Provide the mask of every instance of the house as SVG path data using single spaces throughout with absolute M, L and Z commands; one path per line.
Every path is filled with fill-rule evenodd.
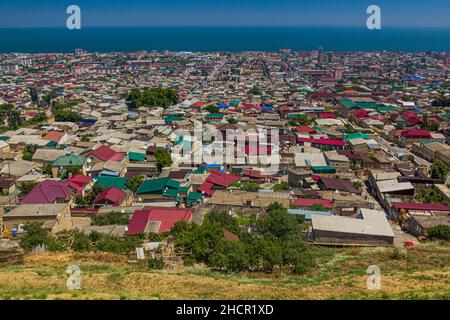
M 66 155 L 66 151 L 62 150 L 48 149 L 44 149 L 40 148 L 42 149 L 37 149 L 32 158 L 32 161 L 42 165 L 47 165 L 52 163 L 58 159 L 59 157 L 64 156 Z
M 124 153 L 120 153 L 115 151 L 108 146 L 106 145 L 102 145 L 90 153 L 90 156 L 94 158 L 94 162 L 101 162 L 101 161 L 105 162 L 109 160 L 113 161 L 120 162 L 125 155 Z
M 328 216 L 332 216 L 332 213 L 328 211 L 315 211 L 300 209 L 288 209 L 288 213 L 294 215 L 298 216 L 302 216 L 306 222 L 310 222 L 312 221 L 312 217 L 313 215 Z
M 49 231 L 49 233 L 53 236 L 60 232 L 72 229 L 72 220 L 70 207 L 70 203 L 48 203 L 44 204 L 22 204 L 7 213 L 3 217 L 3 224 L 6 231 L 13 235 L 20 233 L 22 230 L 22 226 L 26 223 L 34 222 L 43 223 L 43 228 Z
M 189 209 L 163 208 L 155 208 L 147 209 L 145 208 L 142 210 L 135 211 L 128 226 L 126 234 L 129 235 L 133 235 L 147 233 L 158 233 L 158 234 L 170 231 L 175 224 L 180 221 L 184 221 L 188 223 L 191 221 L 193 211 Z
M 73 170 L 77 171 L 82 174 L 86 176 L 87 164 L 87 159 L 81 156 L 73 154 L 61 156 L 51 164 L 52 168 L 52 173 L 54 178 L 67 174 Z
M 122 177 L 101 176 L 95 179 L 95 185 L 99 185 L 105 187 L 103 188 L 108 188 L 115 187 L 122 190 L 126 189 L 126 183 L 127 183 L 129 179 Z
M 352 246 L 393 246 L 395 236 L 384 212 L 382 211 L 366 209 L 359 209 L 358 218 L 353 218 L 338 216 L 311 215 L 312 229 L 311 237 L 314 244 Z
M 64 203 L 69 202 L 72 191 L 67 181 L 61 181 L 45 180 L 38 185 L 29 192 L 20 202 L 20 204 L 41 204 Z
M 394 202 L 392 205 L 392 213 L 393 219 L 397 220 L 401 226 L 412 233 L 417 236 L 426 236 L 427 227 L 431 227 L 441 223 L 446 224 L 450 215 L 450 208 L 444 204 L 429 204 L 410 202 Z
M 328 200 L 318 199 L 306 199 L 300 198 L 302 199 L 293 199 L 292 202 L 292 206 L 297 208 L 308 209 L 316 205 L 322 206 L 327 209 L 333 209 L 333 202 Z
M 92 177 L 79 174 L 73 174 L 73 175 L 67 179 L 68 185 L 74 190 L 77 195 L 81 195 L 84 196 L 84 193 L 87 186 L 89 186 L 92 180 Z
M 139 188 L 136 194 L 140 201 L 153 200 L 151 201 L 160 200 L 166 198 L 177 198 L 179 192 L 180 186 L 180 182 L 167 177 L 165 178 L 160 178 L 148 180 L 144 181 Z
M 95 207 L 101 207 L 110 206 L 119 207 L 131 205 L 132 201 L 132 197 L 130 197 L 131 194 L 124 191 L 116 187 L 112 187 L 102 191 L 95 199 L 93 203 Z
M 431 139 L 432 138 L 429 131 L 427 130 L 404 130 L 400 135 L 399 140 L 401 145 L 411 147 L 413 143 L 418 142 L 427 141 Z
M 216 189 L 225 189 L 231 185 L 231 184 L 240 180 L 240 177 L 233 175 L 229 173 L 219 172 L 212 172 L 207 178 L 203 184 L 198 187 L 197 186 L 197 190 L 209 196 L 213 196 L 212 195 Z
M 326 177 L 320 176 L 322 177 L 319 177 L 318 185 L 321 190 L 331 190 L 347 192 L 351 193 L 360 194 L 361 192 L 362 191 L 356 189 L 353 185 L 351 181 L 347 179 L 338 179 Z

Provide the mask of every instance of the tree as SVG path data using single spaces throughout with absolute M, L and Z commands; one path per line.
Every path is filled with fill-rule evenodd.
M 321 204 L 313 204 L 310 209 L 311 211 L 315 211 L 322 212 L 327 211 L 325 207 Z
M 450 226 L 446 225 L 438 225 L 438 226 L 430 228 L 427 230 L 427 234 L 430 239 L 436 239 L 441 240 L 450 241 Z
M 256 183 L 247 183 L 242 186 L 242 190 L 250 192 L 257 192 L 260 188 L 260 186 Z
M 39 98 L 38 93 L 36 89 L 37 88 L 29 88 L 31 99 L 31 100 L 33 104 L 34 105 L 38 105 L 39 101 Z
M 212 105 L 208 106 L 202 109 L 212 114 L 215 114 L 220 112 L 220 109 L 215 106 Z
M 272 188 L 273 191 L 279 191 L 288 190 L 289 188 L 288 184 L 286 183 L 277 183 L 279 184 L 275 184 Z
M 178 94 L 176 90 L 169 88 L 149 88 L 142 91 L 139 89 L 132 89 L 127 97 L 129 109 L 133 110 L 138 108 L 142 106 L 151 107 L 161 107 L 166 108 L 177 103 L 178 103 Z
M 96 226 L 118 225 L 128 225 L 130 221 L 129 214 L 118 212 L 108 212 L 110 213 L 100 214 L 93 217 L 92 217 L 91 221 L 91 225 Z
M 289 214 L 286 209 L 276 202 L 268 207 L 268 215 L 257 220 L 256 227 L 259 233 L 263 236 L 268 239 L 275 240 L 286 240 L 298 237 L 302 232 L 302 226 L 298 222 L 294 216 Z
M 415 196 L 416 200 L 422 203 L 441 203 L 445 202 L 442 195 L 437 188 L 433 186 L 433 187 L 426 188 L 421 190 L 422 191 L 417 192 Z
M 36 182 L 24 182 L 18 187 L 19 191 L 19 197 L 22 198 L 24 197 L 37 186 L 38 186 L 38 183 Z
M 35 247 L 39 245 L 45 245 L 49 251 L 57 251 L 63 248 L 56 242 L 56 240 L 48 235 L 46 230 L 44 230 L 41 223 L 31 222 L 24 225 L 23 229 L 26 233 L 21 239 L 20 243 L 21 247 L 27 250 L 31 250 Z
M 171 155 L 168 150 L 160 148 L 158 149 L 157 149 L 155 153 L 155 157 L 157 161 L 157 166 L 159 171 L 160 170 L 164 167 L 168 167 L 172 165 L 172 160 Z
M 436 160 L 434 164 L 431 167 L 431 176 L 433 179 L 446 180 L 449 172 L 449 167 L 445 163 L 440 160 Z
M 237 235 L 240 233 L 239 226 L 236 219 L 234 218 L 226 212 L 211 212 L 207 214 L 206 213 L 204 220 L 204 222 L 212 224 L 216 223 L 217 224 L 222 228 Z
M 22 159 L 27 161 L 31 161 L 34 154 L 38 148 L 38 146 L 36 145 L 25 145 L 24 151 L 23 152 Z
M 126 186 L 128 189 L 134 192 L 138 192 L 137 191 L 143 182 L 145 178 L 144 176 L 134 176 L 134 177 L 127 181 Z
M 227 122 L 230 124 L 234 124 L 234 125 L 238 124 L 238 120 L 234 119 L 236 118 L 230 117 L 228 119 L 227 117 Z

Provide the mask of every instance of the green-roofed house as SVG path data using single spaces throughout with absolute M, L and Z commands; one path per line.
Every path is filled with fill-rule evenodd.
M 191 206 L 202 203 L 203 198 L 203 194 L 198 192 L 190 192 L 187 194 L 186 201 L 187 205 L 190 206 Z
M 206 120 L 209 121 L 219 121 L 219 122 L 224 118 L 224 114 L 220 113 L 211 113 L 213 114 L 209 114 L 206 116 Z
M 332 166 L 314 166 L 312 167 L 311 168 L 313 172 L 313 173 L 318 174 L 332 174 L 336 173 L 336 168 Z
M 369 135 L 366 134 L 361 132 L 357 132 L 349 134 L 343 139 L 347 141 L 358 139 L 370 140 L 368 139 L 370 139 Z
M 149 200 L 161 199 L 166 198 L 172 198 L 176 199 L 178 197 L 180 186 L 180 182 L 169 178 L 158 178 L 144 181 L 139 188 L 136 194 L 138 198 L 142 199 L 142 201 Z
M 146 160 L 146 155 L 145 153 L 129 152 L 128 153 L 128 157 L 131 163 L 132 162 L 145 162 Z
M 64 174 L 66 172 L 71 170 L 73 174 L 73 169 L 77 169 L 80 174 L 86 175 L 87 158 L 77 155 L 71 154 L 69 155 L 65 155 L 58 158 L 51 164 L 53 177 L 56 178 Z
M 95 185 L 100 185 L 108 189 L 112 187 L 115 187 L 119 189 L 124 190 L 126 189 L 126 183 L 127 183 L 129 179 L 128 178 L 120 177 L 100 176 L 96 179 Z

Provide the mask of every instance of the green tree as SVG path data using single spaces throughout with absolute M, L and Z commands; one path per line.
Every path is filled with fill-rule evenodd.
M 160 170 L 164 167 L 168 167 L 172 165 L 172 160 L 171 155 L 168 150 L 160 148 L 155 152 L 155 157 L 157 161 L 157 166 L 159 171 Z
M 56 240 L 48 235 L 47 231 L 42 228 L 42 223 L 32 222 L 30 223 L 26 223 L 23 227 L 23 229 L 26 233 L 21 239 L 20 243 L 21 247 L 27 250 L 31 250 L 35 247 L 39 245 L 45 245 L 49 251 L 57 251 L 63 249 L 56 241 Z
M 128 225 L 130 221 L 129 214 L 125 213 L 117 212 L 108 212 L 110 213 L 100 214 L 97 215 L 91 218 L 91 225 L 97 226 L 118 225 Z
M 27 161 L 31 161 L 34 154 L 38 148 L 38 146 L 36 145 L 25 145 L 24 151 L 23 152 L 22 159 Z
M 435 240 L 433 239 L 441 240 L 450 241 L 450 226 L 446 225 L 438 225 L 438 226 L 427 229 L 427 234 L 429 238 Z
M 128 189 L 134 192 L 136 192 L 144 181 L 145 177 L 143 176 L 136 176 L 127 181 L 126 186 Z
M 449 168 L 445 163 L 440 160 L 436 160 L 434 164 L 431 167 L 431 176 L 433 179 L 446 180 L 449 172 Z
M 250 192 L 257 192 L 260 188 L 260 186 L 256 183 L 247 183 L 242 186 L 242 190 Z
M 278 183 L 276 184 L 272 187 L 273 192 L 274 191 L 279 191 L 288 190 L 289 188 L 288 184 L 286 183 Z
M 36 182 L 24 182 L 18 187 L 19 191 L 19 198 L 23 198 L 24 197 L 37 186 L 38 186 L 38 183 Z

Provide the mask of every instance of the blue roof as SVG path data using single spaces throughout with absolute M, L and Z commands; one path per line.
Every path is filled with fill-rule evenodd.
M 228 104 L 225 103 L 217 105 L 217 108 L 221 109 L 228 108 Z
M 297 209 L 288 209 L 288 213 L 290 214 L 297 215 L 303 215 L 306 221 L 311 221 L 311 217 L 312 215 L 327 216 L 332 216 L 332 213 L 328 211 L 316 211 Z
M 206 164 L 205 167 L 208 168 L 221 168 L 221 164 Z

